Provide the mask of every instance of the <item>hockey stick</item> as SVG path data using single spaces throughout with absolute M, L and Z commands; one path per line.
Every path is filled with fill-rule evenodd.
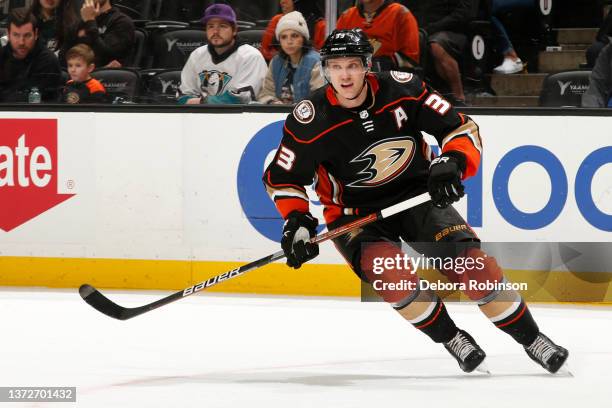
M 126 320 L 150 311 L 203 290 L 217 284 L 244 274 L 249 271 L 259 268 L 285 257 L 282 250 L 273 254 L 213 277 L 156 301 L 139 307 L 129 308 L 123 307 L 110 300 L 94 287 L 88 284 L 83 284 L 79 289 L 80 296 L 91 306 L 100 312 L 115 319 Z M 320 243 L 337 237 L 357 228 L 381 219 L 384 219 L 430 200 L 429 193 L 424 193 L 415 197 L 406 200 L 367 216 L 346 224 L 340 227 L 317 236 L 310 240 L 314 243 Z

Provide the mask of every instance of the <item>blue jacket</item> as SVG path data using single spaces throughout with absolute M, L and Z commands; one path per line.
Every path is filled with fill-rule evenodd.
M 310 92 L 310 82 L 313 68 L 320 60 L 319 54 L 310 48 L 303 56 L 293 76 L 294 100 L 296 102 L 306 99 Z M 275 88 L 276 97 L 280 97 L 282 86 L 287 77 L 289 70 L 288 65 L 290 61 L 282 58 L 278 53 L 270 62 Z

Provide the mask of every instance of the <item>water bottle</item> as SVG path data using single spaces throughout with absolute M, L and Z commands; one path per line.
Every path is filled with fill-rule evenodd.
M 32 87 L 28 95 L 28 102 L 30 103 L 34 103 L 38 104 L 41 103 L 41 94 L 38 88 L 39 87 Z

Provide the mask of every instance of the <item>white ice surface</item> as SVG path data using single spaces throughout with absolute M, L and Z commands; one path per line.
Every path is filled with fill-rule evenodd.
M 77 403 L 12 404 L 17 407 L 36 406 L 207 408 L 212 407 L 252 408 L 429 406 L 434 407 L 608 407 L 612 406 L 612 308 L 532 306 L 532 311 L 544 333 L 570 350 L 569 367 L 573 375 L 551 376 L 530 360 L 519 346 L 482 316 L 474 305 L 449 304 L 449 310 L 458 326 L 469 331 L 488 354 L 487 363 L 492 375 L 464 374 L 445 350 L 409 325 L 386 305 L 338 299 L 204 295 L 193 296 L 127 321 L 117 321 L 100 314 L 82 301 L 76 291 L 20 290 L 0 289 L 0 310 L 2 321 L 0 386 L 78 386 Z M 168 294 L 157 292 L 109 292 L 104 293 L 124 306 L 139 306 Z M 0 403 L 0 408 L 11 404 Z

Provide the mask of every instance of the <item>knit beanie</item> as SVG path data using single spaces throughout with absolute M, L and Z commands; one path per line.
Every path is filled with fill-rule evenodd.
M 297 11 L 293 11 L 284 15 L 279 21 L 275 29 L 275 33 L 277 40 L 280 40 L 280 34 L 284 31 L 290 29 L 295 31 L 299 33 L 308 41 L 310 37 L 306 21 L 301 13 Z

